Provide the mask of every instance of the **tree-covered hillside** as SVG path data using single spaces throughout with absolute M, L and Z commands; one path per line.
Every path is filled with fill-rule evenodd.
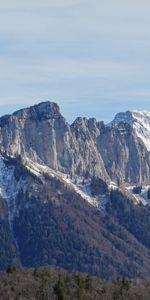
M 108 282 L 104 282 L 96 278 L 92 278 L 90 275 L 86 274 L 76 273 L 78 272 L 72 273 L 61 270 L 51 269 L 46 268 L 34 269 L 29 269 L 17 271 L 15 268 L 8 268 L 7 273 L 0 273 L 0 299 L 3 300 L 46 300 L 138 300 L 149 300 L 150 288 L 150 281 L 148 280 L 142 281 L 137 283 L 128 280 L 124 278 Z

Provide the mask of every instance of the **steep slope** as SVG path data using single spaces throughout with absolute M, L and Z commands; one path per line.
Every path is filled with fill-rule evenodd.
M 85 200 L 76 192 L 72 186 L 65 182 L 60 178 L 46 172 L 36 173 L 22 164 L 19 160 L 7 158 L 4 163 L 8 170 L 14 169 L 14 178 L 17 187 L 15 197 L 13 197 L 14 205 L 17 209 L 13 211 L 12 216 L 5 219 L 10 221 L 11 238 L 16 248 L 16 255 L 20 260 L 20 264 L 26 267 L 49 265 L 62 267 L 69 270 L 78 270 L 84 272 L 88 272 L 106 279 L 117 276 L 140 277 L 148 276 L 150 272 L 150 254 L 148 245 L 144 245 L 141 240 L 138 241 L 136 237 L 125 228 L 124 224 L 120 225 L 117 218 L 115 219 L 112 213 L 103 210 L 99 211 Z M 12 262 L 12 264 L 16 261 L 11 252 Z M 7 260 L 2 267 L 4 269 L 7 265 Z M 18 184 L 21 180 L 22 185 Z
M 6 201 L 2 197 L 0 194 L 0 270 L 4 270 L 6 267 L 8 265 L 14 262 L 14 264 L 19 265 L 19 260 L 17 256 L 16 246 L 13 239 L 11 230 L 8 218 L 7 205 Z

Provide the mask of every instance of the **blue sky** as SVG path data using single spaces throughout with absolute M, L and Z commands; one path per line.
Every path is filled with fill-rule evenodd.
M 145 109 L 150 111 L 150 2 L 146 0 L 128 0 L 124 1 L 114 0 L 31 0 L 22 1 L 18 0 L 4 0 L 0 7 L 0 115 L 11 112 L 21 107 L 28 106 L 43 101 L 49 100 L 57 102 L 60 106 L 63 113 L 70 122 L 77 116 L 94 116 L 100 120 L 110 121 L 117 112 L 129 109 Z

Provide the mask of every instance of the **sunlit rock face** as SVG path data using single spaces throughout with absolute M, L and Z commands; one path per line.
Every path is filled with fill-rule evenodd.
M 149 185 L 150 179 L 150 116 L 150 112 L 134 112 L 128 111 L 126 112 L 117 114 L 112 122 L 106 126 L 106 128 L 99 138 L 99 150 L 101 154 L 107 171 L 111 178 L 117 179 L 123 182 L 132 183 L 148 183 Z
M 28 157 L 33 160 L 45 164 L 54 169 L 57 170 L 74 175 L 75 174 L 79 174 L 83 176 L 88 172 L 88 176 L 95 174 L 95 173 L 103 178 L 108 179 L 109 177 L 106 171 L 100 154 L 95 143 L 96 139 L 100 132 L 95 120 L 78 119 L 70 126 L 61 114 L 57 104 L 50 102 L 43 102 L 38 105 L 25 109 L 20 110 L 12 115 L 3 117 L 0 120 L 0 140 L 1 152 L 3 152 L 10 156 L 16 157 L 16 156 L 21 155 L 22 159 L 26 159 Z
M 52 102 L 42 102 L 40 104 L 18 111 L 11 115 L 6 115 L 0 119 L 0 144 L 1 152 L 13 157 L 21 156 L 24 161 L 28 158 L 34 161 L 48 166 L 54 169 L 68 174 L 86 177 L 98 176 L 107 181 L 111 180 L 130 183 L 149 183 L 150 179 L 150 112 L 132 112 L 128 111 L 124 113 L 119 113 L 110 124 L 106 125 L 102 122 L 98 122 L 93 118 L 89 119 L 78 117 L 71 126 L 63 117 L 57 104 Z

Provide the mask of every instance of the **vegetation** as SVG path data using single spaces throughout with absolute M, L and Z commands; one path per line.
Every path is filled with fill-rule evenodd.
M 116 219 L 116 221 L 124 227 L 129 232 L 142 244 L 147 248 L 150 250 L 150 230 L 149 232 L 150 224 L 150 207 L 148 206 L 138 205 L 134 205 L 134 203 L 133 202 L 128 200 L 121 192 L 117 191 L 112 191 L 110 197 L 110 201 L 107 205 L 107 212 Z
M 150 188 L 149 186 L 147 193 L 147 198 L 150 199 Z
M 137 186 L 133 188 L 133 193 L 136 194 L 140 194 L 142 190 L 142 186 Z
M 98 211 L 81 198 L 70 189 L 66 188 L 61 181 L 47 177 L 47 186 L 35 182 L 34 178 L 30 178 L 31 183 L 28 182 L 29 192 L 22 191 L 18 194 L 17 201 L 18 212 L 14 220 L 14 228 L 15 238 L 17 241 L 20 253 L 21 264 L 26 267 L 34 267 L 50 265 L 56 267 L 58 266 L 67 270 L 74 271 L 86 272 L 92 275 L 107 279 L 117 276 L 123 276 L 132 278 L 148 276 L 150 269 L 149 252 L 130 234 L 129 234 L 125 227 L 119 224 L 118 220 L 114 218 L 115 207 L 105 213 Z
M 15 246 L 13 241 L 12 237 L 8 220 L 7 215 L 7 208 L 5 203 L 1 196 L 0 197 L 0 270 L 4 270 L 8 264 L 9 265 L 12 261 L 13 262 L 17 263 L 16 252 Z
M 72 273 L 61 270 L 43 268 L 33 269 L 20 270 L 13 272 L 0 274 L 0 299 L 3 300 L 28 300 L 26 299 L 35 300 L 96 300 L 148 300 L 150 292 L 150 280 L 140 281 L 136 282 L 130 281 L 124 278 L 120 279 L 116 279 L 110 282 L 105 282 L 98 279 L 94 278 L 87 274 L 76 273 Z
M 105 181 L 104 182 L 101 178 L 97 177 L 92 177 L 91 184 L 91 192 L 93 196 L 102 195 L 108 193 L 108 186 Z
M 132 278 L 143 278 L 149 276 L 150 272 L 150 209 L 147 207 L 136 205 L 129 201 L 127 196 L 118 191 L 112 191 L 110 195 L 106 194 L 109 200 L 105 210 L 99 211 L 85 201 L 67 185 L 59 179 L 54 178 L 47 175 L 44 179 L 44 184 L 24 169 L 20 168 L 18 163 L 15 173 L 16 178 L 21 177 L 23 182 L 22 187 L 16 197 L 16 204 L 17 210 L 13 220 L 13 228 L 9 226 L 7 208 L 3 199 L 0 202 L 0 240 L 1 244 L 0 255 L 0 270 L 7 270 L 9 274 L 13 273 L 16 274 L 15 270 L 6 267 L 15 263 L 27 268 L 43 266 L 48 266 L 59 267 L 71 271 L 85 272 L 97 277 L 108 280 L 118 276 Z M 63 288 L 63 284 L 60 277 L 61 284 L 56 284 L 55 289 L 60 295 Z M 90 288 L 90 279 L 87 284 Z M 104 187 L 103 182 L 101 187 Z M 82 286 L 82 279 L 80 283 Z

